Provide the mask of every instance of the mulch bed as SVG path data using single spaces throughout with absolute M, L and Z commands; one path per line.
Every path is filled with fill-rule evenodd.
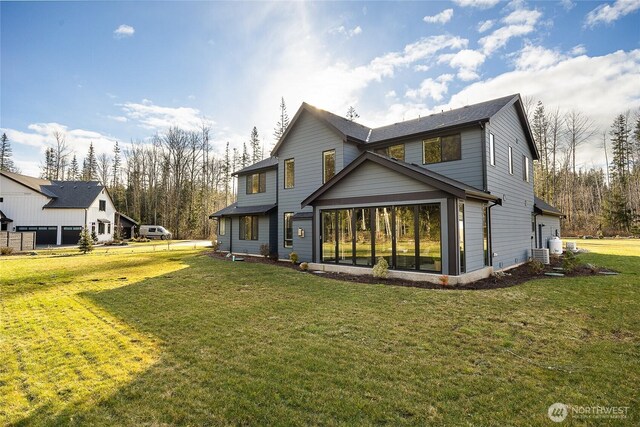
M 421 282 L 392 278 L 376 278 L 371 275 L 356 275 L 344 273 L 330 272 L 315 273 L 310 271 L 306 274 L 312 274 L 320 277 L 349 282 L 368 284 L 381 284 L 395 286 L 411 287 L 427 289 L 454 290 L 483 290 L 512 287 L 536 279 L 553 279 L 553 276 L 547 276 L 543 273 L 562 273 L 566 277 L 599 276 L 604 272 L 614 273 L 612 270 L 586 265 L 579 265 L 573 272 L 566 272 L 555 269 L 562 267 L 562 256 L 552 256 L 550 265 L 545 265 L 542 271 L 537 271 L 528 263 L 478 281 L 462 285 L 453 285 L 445 286 L 428 282 Z M 297 271 L 301 271 L 298 265 L 284 261 L 275 261 L 267 258 L 251 256 L 242 256 L 243 262 L 268 264 L 292 269 Z M 217 252 L 209 252 L 210 257 L 232 262 L 225 254 Z

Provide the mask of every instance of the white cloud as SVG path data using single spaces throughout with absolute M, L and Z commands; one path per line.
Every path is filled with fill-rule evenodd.
M 485 59 L 485 55 L 477 51 L 467 49 L 463 49 L 456 53 L 439 55 L 438 63 L 446 63 L 453 68 L 458 69 L 457 77 L 463 81 L 468 81 L 477 79 L 479 76 L 477 72 L 478 67 L 484 63 Z
M 497 50 L 506 45 L 511 38 L 525 35 L 534 31 L 536 24 L 542 15 L 542 13 L 536 10 L 521 9 L 519 7 L 501 20 L 505 25 L 497 29 L 492 33 L 480 39 L 478 43 L 482 46 L 483 54 L 490 55 Z
M 454 76 L 451 74 L 443 74 L 436 78 L 435 80 L 430 78 L 423 80 L 423 81 L 418 89 L 412 89 L 407 91 L 405 95 L 408 98 L 414 100 L 422 100 L 430 98 L 436 101 L 441 101 L 446 93 L 448 92 L 448 84 L 452 81 Z
M 204 120 L 211 121 L 206 118 L 198 109 L 186 107 L 164 107 L 156 105 L 150 100 L 145 99 L 140 103 L 132 103 L 118 104 L 122 109 L 127 119 L 137 122 L 143 128 L 157 131 L 161 131 L 174 126 L 186 130 L 196 130 L 200 128 Z
M 429 70 L 430 68 L 430 66 L 423 64 L 418 64 L 413 67 L 414 70 L 420 72 L 425 72 Z
M 582 56 L 566 58 L 557 63 L 537 69 L 516 70 L 502 74 L 494 78 L 472 84 L 451 97 L 450 101 L 444 106 L 438 106 L 435 110 L 455 108 L 515 93 L 541 100 L 549 107 L 558 107 L 565 112 L 576 108 L 592 119 L 600 131 L 607 131 L 615 115 L 622 112 L 640 108 L 640 48 L 629 52 L 619 51 L 602 56 L 594 57 Z M 593 145 L 584 147 L 579 154 L 579 161 L 583 164 L 592 164 L 601 158 L 600 141 L 594 141 Z
M 585 54 L 587 51 L 586 47 L 582 44 L 580 44 L 573 47 L 570 52 L 572 55 L 577 56 Z
M 571 0 L 561 0 L 561 4 L 566 11 L 571 10 L 574 6 L 575 8 L 575 3 Z
M 540 46 L 526 45 L 522 50 L 516 53 L 517 57 L 515 61 L 516 70 L 525 70 L 532 71 L 544 69 L 556 64 L 566 57 L 556 50 L 551 50 Z
M 431 16 L 426 16 L 422 19 L 427 23 L 437 23 L 444 24 L 448 22 L 452 19 L 454 13 L 453 9 L 446 9 L 441 12 L 435 15 Z
M 386 98 L 396 98 L 397 96 L 395 90 L 390 90 L 392 91 L 388 91 L 385 95 Z
M 122 23 L 113 33 L 115 38 L 119 39 L 133 36 L 135 32 L 135 29 L 131 26 L 123 24 Z
M 339 26 L 341 27 L 334 28 L 330 30 L 329 31 L 330 34 L 338 34 L 343 35 L 349 38 L 358 35 L 362 33 L 362 28 L 359 26 L 357 26 L 352 29 L 348 29 L 343 26 Z
M 585 25 L 592 28 L 602 23 L 609 24 L 639 9 L 640 9 L 640 0 L 617 0 L 612 4 L 603 4 L 590 11 L 587 15 L 585 21 Z
M 477 29 L 478 32 L 481 33 L 485 32 L 492 28 L 494 26 L 495 22 L 494 20 L 485 20 L 487 21 L 483 21 L 479 22 Z
M 115 116 L 109 115 L 108 118 L 115 121 L 123 123 L 125 123 L 129 120 L 126 117 L 122 116 Z
M 473 7 L 483 9 L 487 9 L 492 7 L 498 4 L 501 0 L 453 0 L 455 4 L 461 7 Z

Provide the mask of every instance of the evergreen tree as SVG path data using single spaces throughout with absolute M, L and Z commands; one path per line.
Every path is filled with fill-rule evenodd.
M 243 143 L 243 150 L 241 158 L 241 167 L 243 168 L 247 167 L 250 163 L 250 158 L 247 149 L 247 144 L 245 143 Z
M 279 120 L 276 125 L 274 132 L 275 142 L 279 141 L 279 140 L 286 130 L 289 125 L 290 121 L 288 116 L 285 102 L 283 97 L 281 98 L 280 109 Z
M 84 254 L 93 251 L 93 240 L 91 235 L 85 226 L 80 233 L 80 238 L 78 244 L 79 250 Z
M 75 154 L 74 153 L 71 163 L 69 171 L 69 176 L 67 177 L 71 180 L 78 180 L 80 175 L 78 162 Z
M 263 158 L 257 129 L 254 125 L 250 137 L 250 145 L 252 152 L 251 159 L 251 163 L 259 162 Z
M 119 146 L 118 141 L 115 141 L 114 148 L 113 169 L 113 181 L 112 185 L 114 189 L 119 186 L 119 177 L 121 165 L 120 150 Z
M 48 147 L 45 151 L 45 161 L 41 168 L 41 178 L 43 179 L 50 180 L 54 179 L 55 168 L 56 162 L 56 158 L 54 148 Z
M 93 145 L 91 141 L 87 156 L 83 162 L 82 181 L 90 181 L 98 179 L 98 164 L 97 159 Z
M 346 114 L 346 118 L 351 121 L 355 121 L 356 119 L 360 117 L 353 106 L 350 106 Z
M 629 231 L 633 220 L 633 215 L 629 205 L 629 181 L 631 158 L 630 129 L 627 122 L 627 117 L 623 114 L 619 114 L 612 124 L 610 133 L 612 150 L 613 154 L 610 173 L 611 181 L 611 193 L 609 201 L 608 218 L 611 225 L 621 230 Z
M 16 172 L 15 166 L 11 157 L 12 155 L 12 151 L 9 140 L 6 134 L 7 133 L 3 133 L 0 139 L 0 170 L 10 172 Z
M 226 145 L 224 157 L 222 167 L 222 177 L 225 195 L 225 203 L 228 203 L 229 199 L 229 186 L 231 175 L 231 163 L 229 146 L 229 142 L 227 142 Z

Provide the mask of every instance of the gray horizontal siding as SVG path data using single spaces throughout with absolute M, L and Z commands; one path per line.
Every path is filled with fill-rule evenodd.
M 487 182 L 489 191 L 503 200 L 502 206 L 496 206 L 491 209 L 492 251 L 497 254 L 493 259 L 493 266 L 498 269 L 503 268 L 526 261 L 529 257 L 532 244 L 531 217 L 533 209 L 533 172 L 532 155 L 529 148 L 515 108 L 512 104 L 495 115 L 485 128 L 486 140 L 489 141 L 489 132 L 494 134 L 496 166 L 487 165 Z M 525 182 L 522 178 L 523 165 L 522 160 L 523 154 L 529 158 L 530 176 L 530 183 Z M 508 146 L 513 147 L 513 175 L 509 174 L 508 165 Z M 487 160 L 489 157 L 489 148 L 487 143 L 486 151 Z
M 222 217 L 224 218 L 218 218 L 218 221 L 225 221 L 226 229 L 225 231 L 225 235 L 219 235 L 217 236 L 217 240 L 220 244 L 219 250 L 224 251 L 229 251 L 231 234 L 230 230 L 230 226 L 231 218 L 226 218 Z
M 271 169 L 266 171 L 266 190 L 264 193 L 246 194 L 246 181 L 247 175 L 238 176 L 237 199 L 238 207 L 244 206 L 263 205 L 276 203 L 276 169 Z
M 358 196 L 367 196 L 415 192 L 428 191 L 435 191 L 435 188 L 380 165 L 369 161 L 366 161 L 326 192 L 318 199 L 323 199 L 346 198 Z
M 465 241 L 466 263 L 466 272 L 470 272 L 484 267 L 484 256 L 483 233 L 482 210 L 483 204 L 478 202 L 474 202 L 467 200 L 464 205 L 465 227 Z
M 550 238 L 556 236 L 556 230 L 559 238 L 561 236 L 560 223 L 560 218 L 558 217 L 547 215 L 538 215 L 536 218 L 536 230 L 538 224 L 545 224 L 542 228 L 543 247 L 548 248 L 548 242 Z
M 312 236 L 312 221 L 310 217 L 309 219 L 293 220 L 293 245 L 298 256 L 300 262 L 312 262 L 312 247 L 313 243 Z M 298 229 L 304 229 L 304 237 L 298 237 Z
M 269 215 L 264 215 L 259 217 L 259 221 L 258 240 L 240 240 L 239 235 L 239 217 L 231 217 L 232 225 L 233 229 L 231 235 L 233 242 L 232 249 L 233 253 L 244 254 L 260 255 L 260 246 L 264 244 L 269 244 Z M 227 230 L 227 234 L 229 234 L 229 227 Z
M 341 138 L 323 123 L 315 118 L 310 113 L 303 112 L 291 130 L 287 138 L 278 151 L 279 166 L 278 171 L 279 181 L 278 222 L 278 250 L 280 258 L 288 258 L 290 252 L 294 250 L 299 254 L 311 253 L 312 242 L 310 233 L 304 239 L 294 240 L 293 248 L 284 248 L 284 212 L 298 213 L 302 211 L 312 212 L 311 205 L 301 210 L 301 202 L 322 185 L 322 153 L 327 150 L 336 149 L 336 174 L 345 166 L 345 150 L 349 159 L 358 154 L 352 151 L 357 149 L 353 145 L 343 143 Z M 295 185 L 293 189 L 284 189 L 284 160 L 294 158 L 295 171 L 294 173 Z
M 461 160 L 434 164 L 423 165 L 423 139 L 412 140 L 405 143 L 405 162 L 419 165 L 431 170 L 479 189 L 483 188 L 481 128 L 466 129 L 461 132 Z

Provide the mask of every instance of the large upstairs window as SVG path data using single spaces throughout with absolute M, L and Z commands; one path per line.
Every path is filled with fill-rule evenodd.
M 404 161 L 405 159 L 405 144 L 397 144 L 387 147 L 379 148 L 374 150 L 375 153 L 399 160 Z
M 251 174 L 246 176 L 246 194 L 262 193 L 266 192 L 266 175 L 265 171 L 260 173 Z
M 294 159 L 288 159 L 284 161 L 284 188 L 289 189 L 294 188 L 295 182 L 295 166 Z
M 423 141 L 423 164 L 430 164 L 457 160 L 461 160 L 461 138 L 459 133 L 452 135 L 430 138 Z
M 336 167 L 335 166 L 336 158 L 336 154 L 335 150 L 331 150 L 327 151 L 324 151 L 322 155 L 323 157 L 323 184 L 332 178 L 335 174 Z

